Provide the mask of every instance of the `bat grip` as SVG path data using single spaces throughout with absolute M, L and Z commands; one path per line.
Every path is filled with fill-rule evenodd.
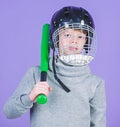
M 37 96 L 36 100 L 38 104 L 45 104 L 47 101 L 47 96 L 43 94 L 41 94 Z M 47 72 L 43 71 L 41 73 L 41 81 L 46 81 L 47 77 Z
M 46 81 L 47 77 L 47 72 L 43 71 L 41 73 L 41 81 Z

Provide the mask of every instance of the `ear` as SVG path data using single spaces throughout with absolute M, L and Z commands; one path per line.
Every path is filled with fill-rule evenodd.
M 86 44 L 88 40 L 87 36 L 85 39 L 85 43 L 83 44 Z

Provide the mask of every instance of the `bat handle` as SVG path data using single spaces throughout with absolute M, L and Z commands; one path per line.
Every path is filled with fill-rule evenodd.
M 39 94 L 36 99 L 37 103 L 40 104 L 45 104 L 47 101 L 47 96 L 43 94 Z M 47 77 L 47 72 L 43 71 L 41 73 L 41 81 L 46 81 Z

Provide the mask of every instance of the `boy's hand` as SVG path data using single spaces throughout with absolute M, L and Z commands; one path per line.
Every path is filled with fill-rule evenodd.
M 48 84 L 47 82 L 38 82 L 34 87 L 30 93 L 29 96 L 31 101 L 35 101 L 36 97 L 40 94 L 44 94 L 44 95 L 48 96 L 49 92 L 53 90 L 52 89 Z

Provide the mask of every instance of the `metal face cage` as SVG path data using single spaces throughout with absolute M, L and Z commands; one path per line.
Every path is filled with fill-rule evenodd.
M 94 29 L 86 24 L 85 25 L 83 20 L 83 23 L 81 20 L 81 23 L 69 23 L 65 22 L 63 26 L 58 28 L 53 34 L 52 36 L 52 40 L 54 45 L 55 51 L 55 55 L 62 61 L 68 64 L 73 65 L 85 65 L 89 63 L 94 58 L 96 51 L 96 34 Z

